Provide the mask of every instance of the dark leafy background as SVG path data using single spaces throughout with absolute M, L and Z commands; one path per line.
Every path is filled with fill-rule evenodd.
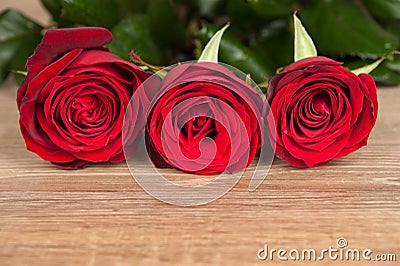
M 292 15 L 295 10 L 300 10 L 299 16 L 312 37 L 320 54 L 345 62 L 350 69 L 369 63 L 393 50 L 400 50 L 400 0 L 233 0 L 98 0 L 40 0 L 51 14 L 55 23 L 51 25 L 40 25 L 31 18 L 26 17 L 15 10 L 6 10 L 0 14 L 0 84 L 4 81 L 12 69 L 24 71 L 24 64 L 28 56 L 33 53 L 34 48 L 40 41 L 44 29 L 52 27 L 99 26 L 109 28 L 114 36 L 114 42 L 108 46 L 115 53 L 128 60 L 128 54 L 131 49 L 138 53 L 146 62 L 158 65 L 167 65 L 182 61 L 195 59 L 204 45 L 217 29 L 230 20 L 231 26 L 224 36 L 221 44 L 220 61 L 230 64 L 252 75 L 256 82 L 263 82 L 275 73 L 276 69 L 293 62 L 293 36 Z M 372 73 L 377 82 L 384 85 L 400 85 L 400 56 L 396 55 L 391 57 Z M 23 80 L 23 76 L 13 73 L 19 83 Z

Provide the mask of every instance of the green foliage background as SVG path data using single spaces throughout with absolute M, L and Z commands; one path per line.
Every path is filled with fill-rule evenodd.
M 256 82 L 263 82 L 275 73 L 276 69 L 293 62 L 293 36 L 292 15 L 295 10 L 299 10 L 299 16 L 317 46 L 319 53 L 344 62 L 352 69 L 370 62 L 392 51 L 400 49 L 400 0 L 188 0 L 40 0 L 53 17 L 55 27 L 95 26 L 106 27 L 112 31 L 115 40 L 108 46 L 113 52 L 126 59 L 131 49 L 138 53 L 146 62 L 158 65 L 169 65 L 180 61 L 191 60 L 197 58 L 204 45 L 217 29 L 230 20 L 231 26 L 225 34 L 221 42 L 220 61 L 230 64 L 252 75 Z M 4 81 L 11 70 L 24 70 L 25 61 L 40 41 L 43 31 L 49 25 L 40 25 L 31 18 L 26 17 L 15 10 L 6 10 L 0 14 L 0 83 Z M 400 85 L 400 55 L 391 57 L 371 73 L 379 83 L 385 85 Z M 15 74 L 18 82 L 22 82 L 23 76 Z

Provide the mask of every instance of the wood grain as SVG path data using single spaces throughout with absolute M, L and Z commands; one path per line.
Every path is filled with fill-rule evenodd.
M 259 263 L 256 253 L 266 243 L 275 248 L 310 248 L 321 249 L 335 244 L 336 238 L 345 237 L 352 248 L 369 248 L 380 253 L 397 253 L 399 257 L 400 234 L 398 229 L 400 225 L 400 134 L 400 106 L 396 103 L 400 97 L 400 88 L 383 88 L 379 90 L 380 111 L 378 122 L 369 141 L 369 146 L 345 158 L 337 160 L 325 166 L 302 170 L 290 167 L 284 161 L 276 160 L 266 180 L 255 192 L 247 192 L 248 177 L 241 180 L 234 189 L 222 198 L 205 206 L 185 208 L 165 204 L 146 194 L 134 181 L 124 163 L 96 165 L 81 171 L 65 171 L 57 169 L 26 150 L 18 129 L 18 118 L 15 102 L 15 85 L 9 83 L 0 90 L 0 148 L 0 265 L 52 265 L 61 264 L 98 265 L 211 264 L 238 265 Z M 185 176 L 174 170 L 164 170 L 170 174 Z M 329 265 L 333 261 L 325 260 L 321 264 Z
M 133 179 L 124 163 L 96 165 L 81 171 L 65 171 L 57 169 L 26 150 L 18 128 L 18 116 L 15 102 L 16 88 L 12 81 L 0 87 L 0 265 L 219 265 L 246 265 L 265 264 L 300 265 L 300 262 L 259 261 L 256 252 L 267 243 L 271 248 L 300 249 L 309 248 L 320 249 L 336 245 L 336 238 L 345 237 L 349 244 L 348 248 L 370 249 L 377 253 L 394 253 L 400 261 L 400 88 L 379 88 L 380 108 L 378 121 L 367 146 L 345 158 L 337 160 L 325 166 L 302 170 L 291 167 L 282 161 L 276 160 L 267 178 L 255 192 L 248 192 L 248 174 L 226 195 L 213 203 L 197 207 L 178 207 L 162 203 L 145 193 Z M 319 265 L 339 265 L 339 261 L 324 259 Z M 176 170 L 164 170 L 182 179 L 186 176 Z M 381 264 L 362 262 L 346 262 L 346 265 Z M 395 265 L 399 262 L 387 262 L 381 265 Z

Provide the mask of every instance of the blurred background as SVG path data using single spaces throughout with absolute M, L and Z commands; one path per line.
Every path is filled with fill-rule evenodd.
M 24 76 L 14 72 L 25 71 L 24 66 L 26 60 L 40 41 L 46 29 L 60 27 L 95 26 L 106 27 L 112 31 L 115 40 L 108 46 L 113 52 L 128 60 L 128 52 L 133 49 L 147 62 L 156 65 L 169 65 L 177 62 L 196 59 L 202 49 L 213 33 L 227 23 L 231 22 L 230 28 L 226 31 L 221 44 L 220 61 L 234 66 L 251 75 L 257 83 L 264 82 L 275 73 L 277 69 L 293 62 L 293 12 L 299 10 L 298 15 L 316 44 L 319 53 L 346 63 L 347 67 L 354 68 L 367 64 L 395 50 L 399 50 L 400 42 L 400 0 L 188 0 L 59 0 L 38 0 L 29 2 L 39 2 L 33 8 L 43 8 L 43 17 L 33 17 L 20 0 L 21 9 L 8 9 L 9 0 L 0 0 L 0 84 L 11 74 L 15 76 L 16 82 L 21 83 Z M 400 85 L 400 55 L 391 56 L 371 74 L 380 85 Z

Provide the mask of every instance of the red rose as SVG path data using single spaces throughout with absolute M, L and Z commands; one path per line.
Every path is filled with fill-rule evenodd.
M 103 46 L 112 41 L 112 35 L 108 30 L 100 28 L 78 28 L 72 29 L 49 30 L 45 35 L 41 43 L 27 62 L 28 75 L 18 91 L 17 102 L 20 113 L 20 128 L 26 143 L 27 149 L 63 168 L 75 169 L 84 167 L 90 162 L 115 162 L 124 160 L 121 135 L 125 109 L 134 93 L 149 75 L 136 66 L 119 58 Z M 138 129 L 131 132 L 133 136 L 139 132 L 140 127 L 144 125 L 144 118 L 138 117 L 136 121 Z
M 325 57 L 313 57 L 300 60 L 290 65 L 270 80 L 267 95 L 272 114 L 275 119 L 277 135 L 273 138 L 276 143 L 276 152 L 277 156 L 287 161 L 294 166 L 309 167 L 325 163 L 333 159 L 344 156 L 367 144 L 367 140 L 377 118 L 378 103 L 375 84 L 371 76 L 367 74 L 357 76 L 340 65 L 342 64 Z
M 261 95 L 245 82 L 237 77 L 227 67 L 213 63 L 204 62 L 200 63 L 191 63 L 180 65 L 172 69 L 163 80 L 158 94 L 153 102 L 154 106 L 149 114 L 147 128 L 150 138 L 150 157 L 157 166 L 171 166 L 186 172 L 201 174 L 216 174 L 224 172 L 232 173 L 242 170 L 250 164 L 262 143 L 262 137 L 260 120 L 263 101 Z

